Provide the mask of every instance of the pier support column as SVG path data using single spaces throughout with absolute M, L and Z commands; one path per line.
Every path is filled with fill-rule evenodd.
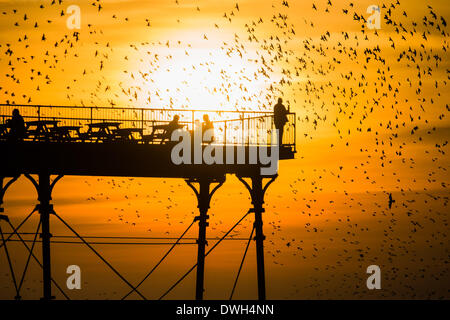
M 207 243 L 206 238 L 206 229 L 209 224 L 208 220 L 210 215 L 207 215 L 208 209 L 209 209 L 210 197 L 209 193 L 210 185 L 209 181 L 202 180 L 204 181 L 200 181 L 198 206 L 200 214 L 198 217 L 199 225 L 199 233 L 197 242 L 198 246 L 197 268 L 196 291 L 196 300 L 203 300 L 204 284 L 204 269 L 205 251 L 205 247 Z
M 43 300 L 52 300 L 51 287 L 51 269 L 50 246 L 50 240 L 51 236 L 50 229 L 50 214 L 53 209 L 50 203 L 51 199 L 50 176 L 49 174 L 41 173 L 39 176 L 39 183 L 38 194 L 40 219 L 41 223 L 42 252 L 43 278 Z
M 213 195 L 218 188 L 224 183 L 225 179 L 221 180 L 214 180 L 210 178 L 201 178 L 193 180 L 186 180 L 187 185 L 192 188 L 197 197 L 199 212 L 200 214 L 194 219 L 199 221 L 199 233 L 197 241 L 198 250 L 197 259 L 196 293 L 194 298 L 197 300 L 203 300 L 204 288 L 205 253 L 205 249 L 207 244 L 206 235 L 206 229 L 209 224 L 208 220 L 209 218 L 208 211 L 210 207 L 210 202 Z M 218 183 L 210 193 L 210 185 L 215 182 Z M 199 183 L 199 191 L 194 187 L 193 183 Z
M 41 228 L 42 250 L 43 287 L 43 295 L 42 300 L 50 300 L 55 298 L 52 296 L 51 275 L 51 257 L 50 244 L 52 235 L 50 232 L 50 216 L 53 212 L 53 205 L 50 204 L 52 197 L 51 198 L 52 191 L 57 181 L 61 180 L 62 175 L 57 176 L 51 183 L 50 180 L 50 174 L 46 172 L 42 172 L 38 174 L 39 182 L 38 182 L 28 174 L 24 174 L 33 184 L 37 190 L 39 203 L 38 205 L 38 209 L 40 216 Z
M 254 227 L 255 231 L 256 250 L 257 266 L 258 300 L 266 300 L 265 272 L 264 253 L 264 243 L 265 237 L 263 233 L 263 222 L 262 215 L 265 210 L 263 207 L 265 193 L 270 184 L 275 180 L 277 176 L 270 177 L 270 181 L 263 187 L 263 176 L 255 176 L 251 177 L 252 185 L 250 186 L 243 178 L 238 176 L 238 178 L 246 187 L 248 189 L 251 196 L 253 206 L 252 210 L 255 215 Z
M 264 197 L 262 185 L 262 179 L 259 177 L 255 178 L 252 178 L 253 191 L 254 195 L 253 200 L 253 208 L 255 216 L 255 220 L 254 224 L 255 230 L 256 252 L 257 262 L 258 295 L 258 300 L 266 300 L 265 281 L 264 246 L 263 242 L 265 239 L 263 232 L 263 228 L 262 213 L 265 211 L 263 207 L 263 199 Z

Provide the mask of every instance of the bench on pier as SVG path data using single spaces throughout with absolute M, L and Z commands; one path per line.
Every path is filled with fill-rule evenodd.
M 103 141 L 109 141 L 114 140 L 114 131 L 119 129 L 121 122 L 108 122 L 104 122 L 92 123 L 88 124 L 88 131 L 85 133 L 81 133 L 80 137 L 83 141 L 93 139 L 98 142 Z
M 80 132 L 81 126 L 55 126 L 57 127 L 50 128 L 50 131 L 52 140 L 60 142 L 68 142 L 75 141 L 81 138 L 81 134 Z
M 26 122 L 26 132 L 25 134 L 27 138 L 31 138 L 34 141 L 38 140 L 39 141 L 43 140 L 47 141 L 52 140 L 53 136 L 51 129 L 56 128 L 60 120 L 37 120 L 35 121 L 30 121 Z
M 139 139 L 143 137 L 143 129 L 141 128 L 120 128 L 112 131 L 113 135 L 113 140 L 116 141 L 137 141 L 137 140 L 133 134 L 136 133 L 139 135 Z
M 166 125 L 153 125 L 151 134 L 146 135 L 142 135 L 142 140 L 146 143 L 153 143 L 158 142 L 162 144 L 166 138 L 170 140 L 170 136 L 168 136 L 168 125 L 164 124 Z M 177 128 L 175 129 L 181 129 L 185 127 L 185 125 L 183 124 L 178 124 Z

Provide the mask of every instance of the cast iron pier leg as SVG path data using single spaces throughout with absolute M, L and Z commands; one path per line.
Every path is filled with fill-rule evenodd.
M 248 189 L 251 196 L 253 207 L 251 210 L 255 213 L 255 218 L 254 224 L 255 230 L 256 251 L 257 265 L 257 272 L 258 294 L 258 300 L 266 300 L 265 272 L 264 255 L 264 243 L 265 237 L 263 233 L 263 225 L 262 214 L 265 210 L 263 207 L 265 193 L 270 184 L 275 180 L 277 176 L 272 176 L 270 181 L 263 187 L 262 181 L 264 176 L 257 175 L 251 177 L 252 183 L 251 187 L 243 178 L 238 176 L 238 178 L 246 187 Z
M 52 210 L 52 206 L 50 203 L 51 198 L 51 194 L 50 175 L 45 173 L 39 173 L 39 186 L 38 191 L 39 199 L 39 209 L 42 232 L 41 234 L 42 242 L 42 253 L 43 261 L 42 259 L 43 269 L 43 300 L 52 300 L 51 287 L 51 270 L 50 247 L 50 240 L 51 236 L 50 231 L 50 214 Z
M 199 234 L 197 242 L 198 244 L 198 257 L 197 268 L 196 291 L 196 300 L 203 300 L 204 286 L 204 271 L 205 251 L 205 247 L 207 243 L 206 238 L 206 227 L 209 226 L 208 220 L 210 218 L 207 214 L 209 208 L 210 196 L 209 192 L 210 186 L 210 182 L 206 180 L 201 180 L 199 184 L 200 184 L 199 197 L 199 202 L 198 206 L 200 214 L 198 217 L 199 223 Z
M 53 205 L 50 204 L 52 191 L 55 185 L 64 175 L 58 175 L 50 184 L 50 173 L 44 171 L 39 173 L 39 183 L 29 174 L 24 174 L 26 178 L 31 181 L 37 190 L 39 203 L 38 207 L 40 216 L 41 228 L 42 250 L 42 254 L 43 262 L 42 260 L 43 278 L 43 295 L 42 300 L 50 300 L 54 298 L 51 293 L 51 268 L 50 245 L 50 240 L 52 236 L 50 232 L 50 215 L 53 211 Z
M 207 244 L 206 237 L 206 229 L 209 224 L 208 221 L 209 217 L 207 213 L 210 207 L 210 202 L 213 195 L 218 188 L 224 183 L 225 179 L 215 180 L 208 178 L 201 178 L 194 180 L 186 180 L 187 184 L 193 189 L 197 197 L 200 215 L 195 218 L 199 221 L 199 233 L 197 241 L 198 248 L 197 263 L 196 290 L 195 300 L 203 300 L 204 290 L 204 281 L 205 259 L 205 248 Z M 210 185 L 214 182 L 218 182 L 218 183 L 210 193 Z M 199 191 L 191 184 L 196 181 L 199 185 Z
M 264 243 L 265 237 L 263 233 L 263 228 L 262 213 L 265 211 L 263 207 L 264 200 L 263 202 L 264 195 L 262 185 L 262 177 L 256 177 L 252 178 L 253 190 L 254 194 L 253 201 L 253 208 L 255 216 L 255 220 L 254 224 L 255 228 L 256 252 L 257 262 L 258 295 L 258 300 L 266 300 L 265 280 L 264 257 Z

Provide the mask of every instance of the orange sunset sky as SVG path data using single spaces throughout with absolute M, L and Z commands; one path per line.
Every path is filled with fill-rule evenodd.
M 448 76 L 448 27 L 449 9 L 446 1 L 381 1 L 371 0 L 257 1 L 123 0 L 101 1 L 68 1 L 0 0 L 0 103 L 17 104 L 70 105 L 231 110 L 271 110 L 279 96 L 297 117 L 297 159 L 280 161 L 279 176 L 266 193 L 264 220 L 267 299 L 449 298 L 449 176 L 448 138 L 450 134 Z M 54 209 L 82 235 L 178 237 L 197 214 L 195 196 L 182 179 L 156 179 L 66 176 L 56 185 L 53 195 Z M 82 271 L 82 289 L 68 292 L 74 299 L 120 299 L 129 289 L 85 245 L 52 244 L 52 272 L 56 281 L 65 285 L 67 265 L 78 264 Z M 205 299 L 228 299 L 246 241 L 225 241 L 206 260 Z M 248 192 L 233 175 L 213 197 L 207 237 L 220 237 L 251 207 Z M 161 245 L 94 245 L 132 283 L 138 283 L 169 247 Z M 185 245 L 177 247 L 165 262 L 140 288 L 147 298 L 156 299 L 196 261 L 196 245 Z M 38 201 L 33 186 L 22 176 L 6 193 L 3 206 L 14 225 L 18 225 Z M 240 300 L 257 298 L 255 245 L 251 244 L 234 297 Z M 41 298 L 41 270 L 32 261 L 24 284 L 23 299 Z M 0 299 L 12 299 L 15 293 L 3 249 L 0 253 Z M 170 299 L 194 299 L 195 271 L 165 298 Z M 382 290 L 366 289 L 366 267 L 373 264 L 381 266 Z M 371 4 L 381 7 L 381 30 L 369 30 L 363 20 L 371 15 L 365 11 Z M 74 4 L 81 8 L 81 29 L 67 29 L 67 6 Z M 20 273 L 28 256 L 21 243 L 11 243 L 8 247 Z M 253 217 L 247 217 L 232 236 L 247 239 L 252 227 Z M 52 235 L 70 235 L 69 231 L 54 218 L 51 223 Z M 23 232 L 35 232 L 38 214 L 21 227 Z M 198 228 L 194 226 L 186 237 L 196 238 Z M 388 193 L 396 200 L 389 210 Z M 4 233 L 12 231 L 5 225 L 1 225 Z M 55 288 L 56 298 L 63 298 Z

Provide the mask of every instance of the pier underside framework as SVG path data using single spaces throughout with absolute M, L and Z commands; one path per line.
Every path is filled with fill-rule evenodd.
M 203 177 L 185 179 L 186 184 L 193 190 L 197 199 L 199 214 L 172 246 L 167 253 L 144 279 L 136 286 L 127 281 L 117 270 L 56 212 L 51 201 L 51 194 L 55 185 L 64 175 L 57 175 L 53 176 L 47 172 L 42 172 L 38 174 L 22 174 L 35 186 L 38 197 L 38 203 L 31 213 L 16 227 L 11 223 L 2 205 L 6 190 L 22 175 L 16 175 L 12 177 L 1 176 L 0 211 L 0 227 L 1 241 L 0 245 L 5 253 L 16 292 L 15 299 L 21 300 L 21 288 L 28 266 L 32 260 L 42 268 L 42 299 L 47 300 L 54 299 L 53 290 L 59 290 L 65 298 L 69 299 L 68 295 L 60 284 L 56 283 L 51 274 L 51 244 L 52 240 L 51 225 L 51 220 L 58 219 L 78 238 L 87 246 L 129 287 L 130 291 L 124 298 L 128 297 L 132 292 L 136 292 L 142 299 L 146 299 L 144 294 L 137 289 L 140 286 L 180 241 L 193 224 L 198 223 L 197 254 L 197 262 L 185 275 L 160 297 L 163 298 L 191 272 L 196 270 L 195 300 L 203 300 L 205 288 L 204 280 L 205 268 L 205 259 L 208 254 L 219 245 L 240 222 L 250 214 L 254 213 L 254 223 L 252 232 L 255 236 L 252 240 L 256 242 L 258 300 L 266 300 L 264 260 L 264 243 L 265 237 L 263 233 L 264 194 L 270 184 L 275 180 L 277 176 L 267 177 L 258 176 L 250 177 L 237 176 L 250 192 L 253 206 L 245 214 L 213 247 L 206 252 L 207 236 L 206 238 L 209 217 L 208 213 L 212 196 L 225 183 L 225 176 L 213 178 Z M 10 257 L 15 253 L 8 250 L 8 241 L 15 236 L 19 238 L 27 250 L 28 256 L 26 265 L 20 280 Z M 24 240 L 20 232 L 20 227 L 34 214 L 40 214 L 39 224 L 31 246 Z M 36 245 L 39 235 L 42 251 L 42 257 L 37 257 L 33 250 Z M 3 233 L 7 228 L 13 231 L 9 233 Z M 263 180 L 269 180 L 264 187 Z M 247 253 L 248 244 L 245 253 Z

